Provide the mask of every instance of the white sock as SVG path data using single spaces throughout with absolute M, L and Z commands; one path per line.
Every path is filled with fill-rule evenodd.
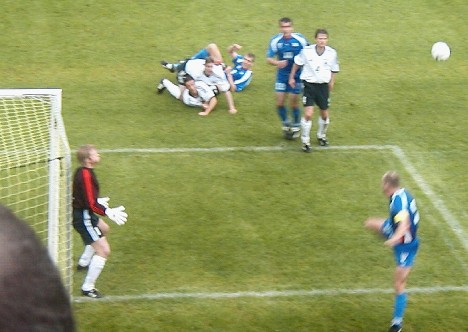
M 301 140 L 303 144 L 310 144 L 310 132 L 312 128 L 312 120 L 307 120 L 304 118 L 302 118 L 301 121 Z
M 104 267 L 107 259 L 97 255 L 94 255 L 89 266 L 88 271 L 83 284 L 81 288 L 85 291 L 89 291 L 95 288 L 95 283 L 97 279 L 102 271 Z
M 95 253 L 95 252 L 94 248 L 90 245 L 86 245 L 82 254 L 79 259 L 78 264 L 81 266 L 85 267 L 89 265 L 92 258 Z
M 174 98 L 179 99 L 181 95 L 181 92 L 179 86 L 173 83 L 167 79 L 163 79 L 162 84 L 166 87 L 169 92 Z
M 318 125 L 317 138 L 326 138 L 326 134 L 328 126 L 330 122 L 329 116 L 326 120 L 323 120 L 320 116 L 318 120 Z

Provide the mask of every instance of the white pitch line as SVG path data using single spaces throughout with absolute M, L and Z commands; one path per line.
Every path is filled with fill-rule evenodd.
M 130 296 L 107 296 L 101 299 L 94 299 L 82 297 L 72 299 L 75 303 L 90 302 L 96 301 L 101 302 L 117 302 L 133 300 L 152 300 L 175 299 L 207 299 L 276 297 L 311 296 L 324 296 L 343 295 L 366 294 L 381 294 L 392 293 L 394 289 L 331 289 L 327 290 L 307 290 L 285 291 L 247 292 L 223 293 L 164 293 L 146 294 Z M 359 146 L 336 146 L 321 148 L 317 148 L 317 150 L 390 150 L 400 161 L 403 166 L 412 177 L 420 188 L 430 200 L 432 204 L 439 212 L 447 224 L 459 239 L 465 250 L 468 250 L 468 239 L 460 224 L 434 192 L 406 156 L 402 149 L 394 145 L 361 145 Z M 124 148 L 103 150 L 99 150 L 104 153 L 171 153 L 212 152 L 255 151 L 282 151 L 293 150 L 293 147 L 283 146 L 266 146 L 252 147 L 230 147 L 208 148 Z M 419 287 L 407 289 L 409 293 L 463 292 L 468 292 L 468 286 L 441 286 L 439 287 Z
M 395 145 L 359 145 L 355 146 L 337 146 L 319 147 L 314 150 L 334 150 L 390 150 L 400 161 L 403 166 L 413 178 L 421 189 L 431 201 L 433 206 L 436 208 L 452 231 L 458 238 L 465 250 L 468 251 L 468 238 L 460 223 L 433 191 L 421 175 L 411 163 L 401 148 Z M 112 153 L 179 153 L 202 152 L 224 152 L 247 151 L 290 151 L 294 149 L 290 146 L 251 146 L 249 147 L 226 147 L 204 148 L 128 148 L 106 149 L 100 150 L 101 152 Z
M 262 147 L 260 146 L 256 147 L 252 146 L 250 147 L 230 147 L 208 148 L 125 148 L 111 149 L 107 150 L 105 149 L 101 149 L 100 152 L 113 153 L 179 153 L 202 152 L 222 152 L 245 151 L 278 151 L 285 150 L 285 147 L 279 146 Z
M 301 151 L 298 147 L 284 146 L 250 146 L 248 147 L 225 147 L 203 148 L 127 148 L 105 149 L 100 149 L 100 152 L 105 153 L 179 153 L 202 152 L 224 152 L 247 151 L 279 151 L 296 150 L 301 153 Z M 357 146 L 340 146 L 318 147 L 314 150 L 382 150 L 391 149 L 395 146 L 389 145 L 361 145 Z
M 73 297 L 73 303 L 96 302 L 120 302 L 140 300 L 154 300 L 177 299 L 220 299 L 243 298 L 265 298 L 288 297 L 307 297 L 330 296 L 378 294 L 390 294 L 395 291 L 390 288 L 386 289 L 372 288 L 359 288 L 357 289 L 328 289 L 321 290 L 319 289 L 313 290 L 266 291 L 262 292 L 250 291 L 229 293 L 225 292 L 221 292 L 205 293 L 201 292 L 193 293 L 183 293 L 179 292 L 169 293 L 161 293 L 134 295 L 113 296 L 111 295 L 99 299 L 95 299 L 84 297 Z M 419 287 L 409 288 L 406 292 L 414 294 L 416 293 L 423 294 L 453 292 L 468 292 L 468 285 L 463 286 L 451 286 L 429 287 Z
M 416 169 L 410 162 L 406 156 L 402 149 L 397 146 L 393 146 L 392 150 L 395 156 L 397 156 L 402 164 L 428 198 L 429 198 L 433 205 L 439 212 L 447 224 L 458 238 L 460 242 L 463 246 L 466 251 L 468 251 L 468 237 L 462 227 L 460 223 L 453 215 L 450 211 L 445 205 L 443 201 L 435 194 L 428 184 L 422 177 Z

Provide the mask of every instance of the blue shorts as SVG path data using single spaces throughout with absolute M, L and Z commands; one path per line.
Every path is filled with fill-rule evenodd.
M 397 265 L 401 267 L 410 267 L 414 265 L 414 261 L 419 247 L 419 240 L 417 239 L 410 243 L 405 243 L 394 246 L 394 258 Z M 393 235 L 393 231 L 392 224 L 390 219 L 386 219 L 382 225 L 380 230 L 384 237 L 388 239 Z
M 288 82 L 289 78 L 288 76 L 282 75 L 277 75 L 276 81 L 275 84 L 275 90 L 276 92 L 280 92 L 296 94 L 300 94 L 302 90 L 302 81 L 298 79 L 296 79 L 296 84 L 294 88 L 291 87 Z
M 396 245 L 394 248 L 394 258 L 397 266 L 402 267 L 413 267 L 415 259 L 419 246 L 419 242 L 417 239 L 410 243 Z

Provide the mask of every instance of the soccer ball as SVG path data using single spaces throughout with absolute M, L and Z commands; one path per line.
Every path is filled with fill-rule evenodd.
M 435 42 L 432 47 L 431 52 L 433 59 L 437 60 L 438 61 L 443 61 L 447 60 L 450 56 L 451 52 L 450 48 L 447 43 L 443 42 Z

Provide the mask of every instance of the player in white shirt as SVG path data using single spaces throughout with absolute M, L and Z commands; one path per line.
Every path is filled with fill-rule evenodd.
M 213 59 L 209 57 L 205 59 L 192 59 L 187 61 L 183 70 L 187 74 L 191 76 L 196 81 L 202 81 L 211 86 L 216 86 L 220 92 L 225 92 L 230 89 L 230 85 L 225 73 L 221 64 L 215 64 Z
M 164 67 L 172 72 L 177 70 L 177 79 L 180 84 L 184 85 L 184 77 L 188 74 L 196 81 L 202 81 L 212 87 L 216 94 L 222 91 L 225 95 L 229 110 L 231 114 L 237 113 L 234 102 L 233 96 L 230 90 L 231 86 L 224 70 L 224 66 L 222 63 L 222 58 L 216 44 L 210 44 L 206 50 L 209 50 L 210 56 L 203 59 L 198 58 L 194 58 L 183 61 L 178 64 L 170 64 L 165 61 L 160 62 Z
M 184 80 L 184 85 L 177 85 L 165 78 L 162 79 L 157 89 L 158 93 L 162 93 L 166 88 L 172 96 L 177 99 L 182 101 L 185 104 L 192 107 L 200 107 L 204 110 L 198 113 L 200 116 L 206 116 L 214 109 L 217 104 L 217 99 L 212 88 L 204 82 L 200 81 L 196 81 L 189 75 L 185 75 Z
M 328 41 L 328 32 L 324 29 L 318 29 L 315 34 L 315 38 L 316 44 L 304 47 L 299 54 L 294 57 L 294 64 L 289 79 L 289 83 L 293 88 L 296 83 L 294 79 L 294 75 L 301 66 L 302 70 L 300 77 L 304 85 L 303 95 L 304 115 L 301 121 L 301 140 L 303 145 L 303 149 L 306 153 L 311 151 L 310 142 L 310 133 L 312 126 L 312 118 L 315 104 L 320 108 L 320 116 L 318 120 L 318 125 L 317 138 L 320 145 L 325 146 L 329 144 L 326 135 L 327 129 L 330 122 L 329 113 L 329 97 L 334 85 L 336 73 L 340 70 L 336 51 L 327 45 Z
M 244 55 L 241 55 L 236 52 L 242 48 L 241 45 L 233 43 L 227 49 L 232 59 L 233 67 L 223 65 L 223 58 L 218 46 L 214 43 L 210 43 L 205 47 L 200 50 L 188 59 L 174 63 L 170 63 L 166 61 L 161 61 L 161 65 L 172 73 L 180 70 L 188 60 L 201 59 L 205 60 L 207 57 L 211 57 L 217 65 L 221 64 L 231 87 L 231 92 L 238 92 L 242 91 L 250 84 L 253 75 L 252 68 L 256 56 L 252 53 L 248 53 Z

